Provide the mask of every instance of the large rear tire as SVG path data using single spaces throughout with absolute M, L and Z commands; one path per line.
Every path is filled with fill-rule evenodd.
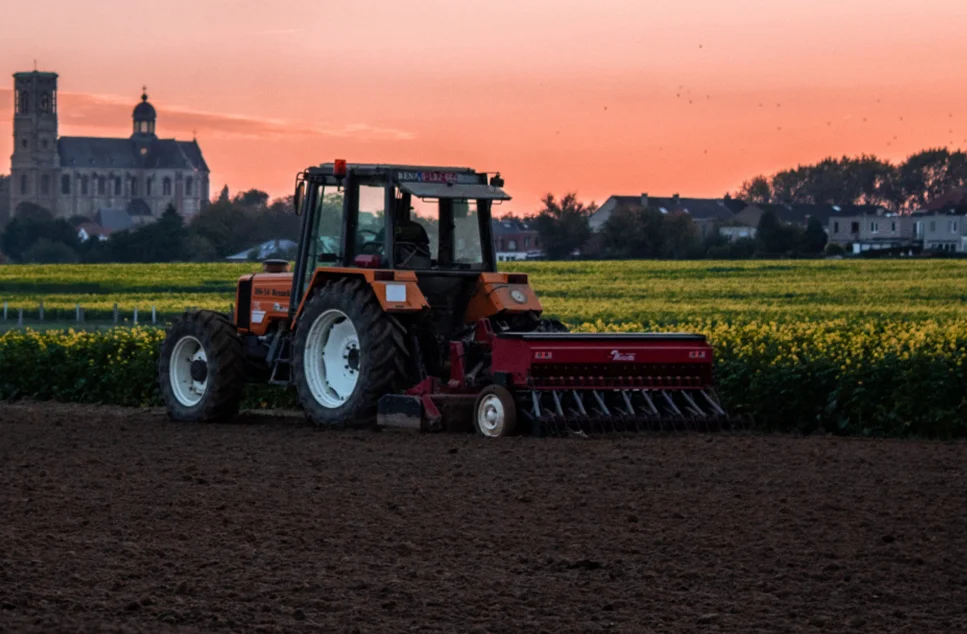
M 375 413 L 379 397 L 392 391 L 406 374 L 407 352 L 403 329 L 395 319 L 385 313 L 369 286 L 361 280 L 346 278 L 325 285 L 310 298 L 298 322 L 294 339 L 292 367 L 299 401 L 310 420 L 317 425 L 341 427 L 368 423 Z
M 159 383 L 163 400 L 169 416 L 174 420 L 193 422 L 221 421 L 230 419 L 237 414 L 244 387 L 243 355 L 241 339 L 227 317 L 211 311 L 187 312 L 172 323 L 161 346 L 159 362 Z

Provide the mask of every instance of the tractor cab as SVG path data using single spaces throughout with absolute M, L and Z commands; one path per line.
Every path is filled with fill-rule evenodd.
M 491 221 L 493 204 L 510 199 L 499 175 L 490 175 L 465 168 L 423 167 L 396 165 L 353 164 L 337 161 L 304 171 L 296 191 L 297 211 L 304 215 L 302 238 L 294 272 L 292 295 L 297 306 L 314 282 L 321 269 L 326 276 L 338 268 L 344 275 L 350 269 L 379 272 L 379 278 L 414 279 L 427 309 L 435 315 L 433 327 L 447 334 L 462 325 L 482 273 L 496 273 L 496 262 Z
M 313 269 L 319 266 L 449 273 L 473 275 L 497 270 L 491 226 L 491 208 L 494 201 L 509 200 L 501 178 L 465 168 L 452 168 L 357 164 L 338 161 L 309 169 L 301 175 L 296 194 L 297 212 L 305 215 L 296 275 L 306 285 Z M 304 271 L 298 271 L 300 262 L 305 262 Z

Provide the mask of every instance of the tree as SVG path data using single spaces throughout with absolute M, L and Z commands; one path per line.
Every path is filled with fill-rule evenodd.
M 264 207 L 268 204 L 269 196 L 267 193 L 257 189 L 251 189 L 237 194 L 233 200 L 235 203 L 250 207 Z
M 924 206 L 932 199 L 951 189 L 967 185 L 967 154 L 961 151 L 952 152 L 944 148 L 937 148 L 922 151 L 912 155 L 899 167 L 899 186 L 907 209 L 916 209 Z
M 822 253 L 828 240 L 828 237 L 821 221 L 815 217 L 810 217 L 805 230 L 802 235 L 801 248 L 802 252 L 807 254 L 816 255 Z
M 670 259 L 683 259 L 700 255 L 699 246 L 701 242 L 698 229 L 689 213 L 679 211 L 669 213 L 663 217 L 663 232 L 665 237 L 662 252 L 662 257 Z
M 73 227 L 65 219 L 54 219 L 50 211 L 32 203 L 22 203 L 18 205 L 16 217 L 7 224 L 0 236 L 0 249 L 15 262 L 23 262 L 28 250 L 41 239 L 54 243 L 60 243 L 76 252 L 79 245 L 79 240 Z
M 568 193 L 558 202 L 550 192 L 541 199 L 543 206 L 534 222 L 534 226 L 540 237 L 544 253 L 548 259 L 568 259 L 586 243 L 591 234 L 588 218 L 598 207 L 593 203 L 586 205 L 578 201 L 576 193 Z
M 609 257 L 621 259 L 640 259 L 660 257 L 664 247 L 663 215 L 655 209 L 647 208 L 619 206 L 611 215 L 601 229 L 604 252 Z
M 217 199 L 217 202 L 222 203 L 230 203 L 230 195 L 228 186 L 227 184 L 223 186 Z
M 782 255 L 794 250 L 797 244 L 800 232 L 796 227 L 783 225 L 771 210 L 763 213 L 758 224 L 756 239 L 759 243 L 761 252 L 770 255 Z
M 59 241 L 55 241 L 45 238 L 40 238 L 31 245 L 25 252 L 23 256 L 23 262 L 28 263 L 56 264 L 77 263 L 79 259 L 77 251 L 64 243 Z
M 737 196 L 752 202 L 760 202 L 771 187 L 771 201 L 813 204 L 867 204 L 884 206 L 897 211 L 919 209 L 934 198 L 952 189 L 967 186 L 967 152 L 936 148 L 914 153 L 898 166 L 871 155 L 861 155 L 857 157 L 826 158 L 812 165 L 800 165 L 795 168 L 779 171 L 770 178 L 758 176 L 744 183 Z
M 772 187 L 768 178 L 763 175 L 758 175 L 749 180 L 745 181 L 735 197 L 750 203 L 769 203 L 772 199 Z

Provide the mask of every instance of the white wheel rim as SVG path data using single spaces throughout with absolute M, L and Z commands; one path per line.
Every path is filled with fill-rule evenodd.
M 308 334 L 304 354 L 304 369 L 309 388 L 315 401 L 325 408 L 332 409 L 342 406 L 354 392 L 359 379 L 361 356 L 357 332 L 351 321 L 343 312 L 336 309 L 329 309 L 318 317 L 311 327 Z
M 491 394 L 483 398 L 480 403 L 477 411 L 478 427 L 483 435 L 491 437 L 496 437 L 500 436 L 504 428 L 505 416 L 504 408 L 500 399 L 497 395 Z
M 203 362 L 207 365 L 207 356 L 200 341 L 192 336 L 185 336 L 177 342 L 172 353 L 169 366 L 169 378 L 174 396 L 181 405 L 188 407 L 192 407 L 198 404 L 204 397 L 207 391 L 208 383 L 208 375 L 206 367 L 206 375 L 204 381 L 198 381 L 192 378 L 191 371 L 192 364 L 197 361 Z

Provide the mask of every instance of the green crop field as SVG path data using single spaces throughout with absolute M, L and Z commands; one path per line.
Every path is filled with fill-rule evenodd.
M 967 262 L 952 260 L 916 261 L 844 261 L 656 262 L 538 262 L 507 264 L 504 268 L 528 272 L 547 312 L 579 330 L 688 330 L 707 334 L 716 351 L 718 383 L 724 400 L 734 412 L 751 414 L 765 429 L 824 428 L 843 432 L 959 436 L 967 433 Z M 129 321 L 137 307 L 143 324 L 153 305 L 161 315 L 175 315 L 189 306 L 226 310 L 234 299 L 234 283 L 239 275 L 259 269 L 257 264 L 160 264 L 154 265 L 0 266 L 0 300 L 8 303 L 7 329 L 21 307 L 32 321 L 42 300 L 46 319 L 72 320 L 79 303 L 90 321 L 109 320 L 116 303 Z M 158 401 L 151 379 L 159 333 L 148 329 L 118 333 L 12 331 L 0 336 L 0 398 L 28 397 L 136 404 Z M 58 381 L 52 381 L 51 365 L 58 365 Z M 97 368 L 97 381 L 83 369 Z
M 833 320 L 945 320 L 967 318 L 967 262 L 954 260 L 918 261 L 781 261 L 695 262 L 642 261 L 618 262 L 533 262 L 503 265 L 505 269 L 528 272 L 547 312 L 575 326 L 587 323 L 654 325 L 660 327 L 678 323 L 775 321 L 780 323 Z M 234 282 L 240 275 L 258 270 L 258 264 L 215 264 L 79 265 L 42 265 L 0 266 L 0 301 L 8 302 L 8 315 L 20 308 L 32 314 L 42 300 L 47 314 L 73 318 L 76 303 L 85 308 L 88 316 L 110 314 L 115 303 L 128 314 L 137 306 L 142 315 L 154 305 L 162 314 L 175 314 L 190 306 L 226 310 L 234 298 Z

